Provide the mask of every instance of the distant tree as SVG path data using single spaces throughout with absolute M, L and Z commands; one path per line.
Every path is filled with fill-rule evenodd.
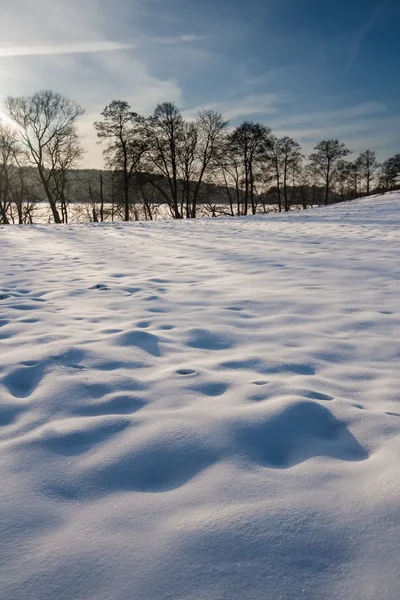
M 181 112 L 175 104 L 166 102 L 157 106 L 153 114 L 149 117 L 139 117 L 138 122 L 141 128 L 141 135 L 146 144 L 145 169 L 154 176 L 149 180 L 169 207 L 172 217 L 176 219 L 184 218 L 181 202 L 181 183 L 179 169 L 185 135 L 185 125 Z
M 384 191 L 389 191 L 395 189 L 400 182 L 400 154 L 398 154 L 386 160 L 381 166 L 379 178 L 379 183 Z
M 275 136 L 271 136 L 270 143 L 267 148 L 267 159 L 265 167 L 266 167 L 268 172 L 263 174 L 269 179 L 268 171 L 271 169 L 275 181 L 275 185 L 278 202 L 278 209 L 280 213 L 282 210 L 282 186 L 283 170 L 281 146 L 279 138 Z
M 311 164 L 315 171 L 323 181 L 325 189 L 324 202 L 328 206 L 329 194 L 332 185 L 335 179 L 337 163 L 341 159 L 349 155 L 351 152 L 344 143 L 342 143 L 338 140 L 334 140 L 325 140 L 317 144 L 315 148 L 314 148 L 316 152 L 310 155 L 309 159 Z
M 319 167 L 310 161 L 305 165 L 304 172 L 306 176 L 306 180 L 309 185 L 311 189 L 311 199 L 310 206 L 320 206 L 324 201 L 325 189 L 321 187 L 321 177 Z
M 220 112 L 210 110 L 200 111 L 194 121 L 185 121 L 178 107 L 171 103 L 165 103 L 157 106 L 153 114 L 149 117 L 140 117 L 138 121 L 141 127 L 143 137 L 146 141 L 147 147 L 145 161 L 145 169 L 154 176 L 146 178 L 146 187 L 152 184 L 160 196 L 169 207 L 172 217 L 177 219 L 184 218 L 195 218 L 202 190 L 206 181 L 216 169 L 221 151 L 223 139 L 223 133 L 227 124 Z
M 144 220 L 152 220 L 156 218 L 159 213 L 161 203 L 157 189 L 153 184 L 153 175 L 142 172 L 135 178 L 134 187 L 136 193 L 138 197 L 143 210 L 143 216 Z
M 89 178 L 88 183 L 88 196 L 89 194 L 91 213 L 89 218 L 93 222 L 104 222 L 105 218 L 104 203 L 105 205 L 104 196 L 104 187 L 103 174 L 100 172 L 98 177 L 93 183 L 92 178 Z
M 351 186 L 351 177 L 352 163 L 342 159 L 337 162 L 336 169 L 335 184 L 335 188 L 337 192 L 340 196 L 341 201 L 346 201 L 349 197 L 349 190 Z
M 308 206 L 313 205 L 314 180 L 312 171 L 307 167 L 303 168 L 300 168 L 297 179 L 297 189 L 299 200 L 303 209 L 306 210 Z
M 354 161 L 349 162 L 347 166 L 349 186 L 350 190 L 350 194 L 352 198 L 356 198 L 360 195 L 361 189 L 362 174 L 361 167 L 361 162 L 359 158 Z
M 93 123 L 99 139 L 99 144 L 106 140 L 107 144 L 103 153 L 108 167 L 118 172 L 122 172 L 123 184 L 124 208 L 124 221 L 130 221 L 130 190 L 132 178 L 140 169 L 142 159 L 146 149 L 145 143 L 143 139 L 140 135 L 140 129 L 137 123 L 138 115 L 131 110 L 131 106 L 126 101 L 113 101 L 106 106 L 101 114 L 104 120 Z
M 242 191 L 242 176 L 241 161 L 236 152 L 226 143 L 221 154 L 218 159 L 218 174 L 221 178 L 217 180 L 224 189 L 230 208 L 230 216 L 241 216 L 243 210 L 242 205 L 243 194 Z
M 299 168 L 302 158 L 300 145 L 290 137 L 282 137 L 278 143 L 278 151 L 281 157 L 282 170 L 283 174 L 284 208 L 286 212 L 290 210 L 288 194 L 288 181 L 289 173 L 294 171 Z
M 195 122 L 185 122 L 182 143 L 179 148 L 178 167 L 179 175 L 183 185 L 183 196 L 186 214 L 186 218 L 195 218 L 200 194 L 204 180 L 216 169 L 218 158 L 222 153 L 223 133 L 227 124 L 220 112 L 212 110 L 199 111 Z
M 368 149 L 364 152 L 360 154 L 358 161 L 359 161 L 359 167 L 362 178 L 366 185 L 366 194 L 370 195 L 371 183 L 376 173 L 379 168 L 379 164 L 376 157 L 376 153 Z
M 271 142 L 270 137 L 271 129 L 259 123 L 245 121 L 234 130 L 227 137 L 225 151 L 231 156 L 233 160 L 240 169 L 242 174 L 241 179 L 241 186 L 243 190 L 243 205 L 242 214 L 247 216 L 249 204 L 251 206 L 252 214 L 256 214 L 257 196 L 256 184 L 260 180 L 262 167 L 266 159 L 267 150 Z
M 53 91 L 42 91 L 28 97 L 8 97 L 6 101 L 6 110 L 11 119 L 18 125 L 18 131 L 20 139 L 25 147 L 27 159 L 36 169 L 50 207 L 55 223 L 62 223 L 57 203 L 65 204 L 66 177 L 69 171 L 78 164 L 83 152 L 80 139 L 76 125 L 77 118 L 84 113 L 83 108 L 73 101 Z
M 276 136 L 271 136 L 269 144 L 267 148 L 267 166 L 274 173 L 275 185 L 278 201 L 278 209 L 280 213 L 283 207 L 285 211 L 290 211 L 290 206 L 288 190 L 289 184 L 289 177 L 292 176 L 292 183 L 296 173 L 298 174 L 302 159 L 300 145 L 291 138 L 286 136 L 278 139 Z M 284 201 L 282 204 L 282 191 Z
M 20 142 L 17 138 L 17 132 L 8 126 L 0 122 L 0 224 L 7 224 L 16 223 L 23 224 L 32 222 L 33 212 L 36 202 L 32 192 L 32 183 L 29 179 L 30 171 L 24 167 L 24 152 Z
M 10 217 L 9 213 L 13 198 L 12 193 L 12 185 L 11 181 L 14 173 L 18 155 L 20 154 L 20 147 L 11 128 L 4 125 L 0 121 L 0 224 L 10 224 Z

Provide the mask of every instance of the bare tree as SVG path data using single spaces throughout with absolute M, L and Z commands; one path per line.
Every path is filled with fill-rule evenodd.
M 313 175 L 309 168 L 301 168 L 298 173 L 297 185 L 298 197 L 303 210 L 306 210 L 308 206 L 313 205 Z
M 388 159 L 381 165 L 381 169 L 380 173 L 379 180 L 380 187 L 382 187 L 384 191 L 389 191 L 397 188 L 398 185 L 400 185 L 400 154 L 398 154 Z
M 279 213 L 282 209 L 281 192 L 281 184 L 283 185 L 284 203 L 284 210 L 288 212 L 290 208 L 288 192 L 288 181 L 290 173 L 294 174 L 299 168 L 301 163 L 302 157 L 299 144 L 289 137 L 286 136 L 281 138 L 273 137 L 268 149 L 268 157 L 273 166 L 275 173 L 277 193 L 278 193 L 278 199 Z
M 278 203 L 278 208 L 279 212 L 282 212 L 282 191 L 281 187 L 282 183 L 282 157 L 280 143 L 279 138 L 272 136 L 267 151 L 267 161 L 265 167 L 272 167 L 272 172 L 274 173 L 275 185 L 277 195 Z
M 104 186 L 103 175 L 101 171 L 94 181 L 90 178 L 88 182 L 88 191 L 90 200 L 91 212 L 91 220 L 94 222 L 104 222 L 105 217 L 104 200 Z
M 67 171 L 75 166 L 83 154 L 76 126 L 77 119 L 85 112 L 77 103 L 52 91 L 42 91 L 28 97 L 8 97 L 6 101 L 6 109 L 10 117 L 18 126 L 20 138 L 26 149 L 29 162 L 36 167 L 39 178 L 50 206 L 55 223 L 61 223 L 61 218 L 56 204 L 63 201 Z
M 138 174 L 133 183 L 135 192 L 139 200 L 141 206 L 140 217 L 145 220 L 153 220 L 160 216 L 163 202 L 157 189 L 153 184 L 154 175 L 152 174 L 142 172 Z
M 116 171 L 122 173 L 123 183 L 124 207 L 124 221 L 130 221 L 130 203 L 131 205 L 130 191 L 132 178 L 140 169 L 141 162 L 145 151 L 145 145 L 143 140 L 140 136 L 139 128 L 137 123 L 138 117 L 137 113 L 133 112 L 130 105 L 124 101 L 112 101 L 101 113 L 103 120 L 94 123 L 100 143 L 106 141 L 107 145 L 103 153 L 108 167 Z
M 364 152 L 360 154 L 359 159 L 359 167 L 362 179 L 366 182 L 366 194 L 370 195 L 371 183 L 379 167 L 379 164 L 376 157 L 376 153 L 368 149 Z
M 31 223 L 33 216 L 33 212 L 36 202 L 34 196 L 30 170 L 23 165 L 24 153 L 20 143 L 17 139 L 16 131 L 0 122 L 0 224 L 7 224 L 16 223 L 20 224 Z
M 300 204 L 303 210 L 307 208 L 307 201 L 306 194 L 304 194 L 304 183 L 306 176 L 302 161 L 304 156 L 300 154 L 299 159 L 297 162 L 294 161 L 289 164 L 289 168 L 291 181 L 291 188 L 290 192 L 289 209 L 293 204 L 298 208 Z
M 349 188 L 350 194 L 353 199 L 357 198 L 361 192 L 361 185 L 362 179 L 361 164 L 360 160 L 359 158 L 354 161 L 348 163 L 348 170 Z
M 340 196 L 341 201 L 349 200 L 350 192 L 350 188 L 352 188 L 351 180 L 352 180 L 352 163 L 342 159 L 337 162 L 336 168 L 335 181 L 335 188 L 337 192 Z
M 337 162 L 351 153 L 349 149 L 342 143 L 338 140 L 334 140 L 325 140 L 317 144 L 315 148 L 316 152 L 310 155 L 309 159 L 312 166 L 316 173 L 323 181 L 325 189 L 324 201 L 325 205 L 328 205 L 329 195 L 330 190 L 335 179 Z
M 20 149 L 17 141 L 15 138 L 15 134 L 10 127 L 4 126 L 0 121 L 0 220 L 0 224 L 10 224 L 10 217 L 9 212 L 13 198 L 12 193 L 12 181 L 15 171 L 18 153 L 20 155 Z
M 227 136 L 227 142 L 225 152 L 231 156 L 233 160 L 240 169 L 242 174 L 241 186 L 244 193 L 242 214 L 247 215 L 249 205 L 251 206 L 252 214 L 256 214 L 257 206 L 257 196 L 256 183 L 261 180 L 262 172 L 262 166 L 266 158 L 266 153 L 270 143 L 270 129 L 259 123 L 245 121 Z
M 186 122 L 178 108 L 173 103 L 165 103 L 157 106 L 153 114 L 149 118 L 142 117 L 138 119 L 147 145 L 144 166 L 153 177 L 148 178 L 148 183 L 154 186 L 160 198 L 168 205 L 172 218 L 195 218 L 202 189 L 206 180 L 216 167 L 223 137 L 223 132 L 227 124 L 219 112 L 210 110 L 199 112 L 195 121 Z
M 160 196 L 168 206 L 172 217 L 176 219 L 183 218 L 181 203 L 179 173 L 178 175 L 180 153 L 184 135 L 184 122 L 181 113 L 175 104 L 166 102 L 157 106 L 153 114 L 149 117 L 139 117 L 138 121 L 141 127 L 142 135 L 146 143 L 145 170 L 154 175 L 151 179 L 151 183 L 157 190 Z
M 243 193 L 241 186 L 242 182 L 242 177 L 241 162 L 235 152 L 230 150 L 232 150 L 229 144 L 225 144 L 222 152 L 218 159 L 218 178 L 217 180 L 224 190 L 229 203 L 230 211 L 230 216 L 241 216 L 243 213 L 242 205 Z
M 228 126 L 221 113 L 211 110 L 207 110 L 199 112 L 195 122 L 185 123 L 185 129 L 179 163 L 179 169 L 185 193 L 185 206 L 187 218 L 195 218 L 200 194 L 205 178 L 210 175 L 217 165 L 218 157 L 221 155 L 224 129 Z

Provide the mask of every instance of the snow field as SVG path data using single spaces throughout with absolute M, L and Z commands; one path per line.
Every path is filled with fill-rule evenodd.
M 400 274 L 400 197 L 395 194 L 311 211 L 270 217 L 83 226 L 0 228 L 0 512 L 0 594 L 8 600 L 170 600 L 262 599 L 397 600 L 399 587 L 400 491 L 399 444 Z

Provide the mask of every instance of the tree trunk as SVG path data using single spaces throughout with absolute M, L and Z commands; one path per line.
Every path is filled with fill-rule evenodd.
M 278 200 L 278 209 L 281 214 L 282 211 L 282 199 L 281 195 L 280 176 L 278 158 L 276 155 L 274 158 L 275 176 L 276 180 L 276 184 Z
M 7 216 L 6 211 L 4 207 L 2 202 L 0 200 L 0 212 L 1 220 L 2 224 L 9 225 L 10 223 Z
M 277 171 L 276 175 L 277 183 L 278 205 L 278 207 L 280 214 L 282 211 L 282 207 L 281 192 L 279 176 L 279 172 Z
M 39 164 L 38 166 L 38 172 L 48 200 L 49 202 L 54 221 L 57 224 L 61 224 L 62 222 L 61 218 L 57 209 L 56 203 L 50 190 L 42 168 Z
M 244 204 L 243 215 L 247 217 L 248 211 L 249 189 L 249 178 L 247 165 L 246 164 L 245 171 L 245 191 Z
M 112 179 L 112 197 L 111 216 L 111 221 L 114 222 L 115 210 L 115 176 L 113 172 Z
M 125 177 L 124 186 L 124 220 L 125 222 L 129 222 L 130 218 L 129 211 L 129 182 Z
M 52 201 L 49 200 L 50 205 L 54 221 L 56 224 L 60 224 L 62 223 L 62 219 L 61 219 L 55 203 L 56 202 Z
M 285 212 L 288 212 L 289 210 L 289 206 L 287 188 L 287 166 L 285 162 L 284 171 L 284 206 Z
M 232 218 L 234 216 L 234 212 L 233 203 L 231 198 L 229 194 L 228 200 L 229 198 L 230 209 Z
M 103 178 L 101 172 L 100 174 L 100 221 L 103 222 L 104 220 L 104 203 L 103 184 Z
M 252 210 L 252 214 L 255 215 L 256 213 L 256 208 L 254 200 L 254 182 L 252 169 L 250 169 L 250 197 Z

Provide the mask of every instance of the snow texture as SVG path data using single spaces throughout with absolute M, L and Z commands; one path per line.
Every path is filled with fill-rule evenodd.
M 394 194 L 310 211 L 272 217 L 103 225 L 0 227 L 0 596 L 6 600 L 300 600 L 397 600 L 399 596 L 400 484 L 400 413 L 399 390 L 400 328 L 400 195 Z

